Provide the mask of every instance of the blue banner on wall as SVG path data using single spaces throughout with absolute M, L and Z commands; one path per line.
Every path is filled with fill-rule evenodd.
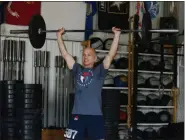
M 145 2 L 148 12 L 149 12 L 152 19 L 156 18 L 159 13 L 159 3 L 156 1 L 145 1 L 144 4 Z
M 93 17 L 96 13 L 97 11 L 96 2 L 94 1 L 88 1 L 86 2 L 88 5 L 89 3 L 92 8 L 92 10 L 90 14 L 86 15 L 86 19 L 85 30 L 92 30 L 93 28 Z M 85 33 L 85 40 L 88 40 L 90 35 L 94 33 L 90 31 L 86 32 Z

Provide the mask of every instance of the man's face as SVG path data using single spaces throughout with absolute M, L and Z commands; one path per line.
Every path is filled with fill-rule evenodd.
M 96 54 L 94 50 L 92 48 L 88 47 L 84 49 L 83 52 L 83 58 L 82 56 L 83 60 L 83 63 L 84 67 L 90 68 L 93 67 L 93 66 L 96 61 Z

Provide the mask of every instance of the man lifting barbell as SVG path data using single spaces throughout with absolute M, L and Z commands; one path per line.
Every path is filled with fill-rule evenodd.
M 85 131 L 86 129 L 89 137 L 95 140 L 100 140 L 104 139 L 104 122 L 102 113 L 101 108 L 102 103 L 101 102 L 101 92 L 105 77 L 108 71 L 108 69 L 117 51 L 119 40 L 121 32 L 119 28 L 113 27 L 112 31 L 114 34 L 114 38 L 109 52 L 102 63 L 97 66 L 94 65 L 97 59 L 95 51 L 90 45 L 90 42 L 83 50 L 83 65 L 77 63 L 71 55 L 67 51 L 65 47 L 64 42 L 61 36 L 62 36 L 65 30 L 62 27 L 57 33 L 57 37 L 59 48 L 61 54 L 65 60 L 69 69 L 71 69 L 74 75 L 76 84 L 75 85 L 75 99 L 72 113 L 72 117 L 66 130 L 64 135 L 67 139 L 83 140 Z

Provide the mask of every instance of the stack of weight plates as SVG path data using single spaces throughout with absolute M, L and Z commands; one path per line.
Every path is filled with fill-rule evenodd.
M 20 132 L 21 140 L 40 140 L 41 138 L 42 120 L 41 116 L 42 110 L 42 86 L 38 84 L 26 84 L 22 85 L 17 85 L 17 95 L 19 99 L 19 103 L 17 103 L 17 116 L 19 119 L 20 128 Z
M 17 101 L 16 92 L 16 83 L 22 82 L 20 81 L 1 81 L 0 88 L 1 86 L 0 90 L 2 99 L 2 139 L 5 140 L 18 139 L 18 125 L 16 119 L 16 99 Z
M 3 85 L 2 87 L 2 82 L 0 80 L 0 140 L 2 140 L 2 96 L 3 90 L 2 89 Z
M 120 91 L 118 90 L 103 89 L 102 92 L 102 110 L 104 118 L 105 126 L 105 139 L 107 140 L 111 140 L 116 139 L 116 138 L 118 134 L 118 127 L 120 115 Z

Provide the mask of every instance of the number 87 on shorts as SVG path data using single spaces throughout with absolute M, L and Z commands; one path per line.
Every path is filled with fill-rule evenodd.
M 68 139 L 75 139 L 75 137 L 78 132 L 78 131 L 70 129 L 66 129 L 65 134 L 64 132 L 64 137 Z

